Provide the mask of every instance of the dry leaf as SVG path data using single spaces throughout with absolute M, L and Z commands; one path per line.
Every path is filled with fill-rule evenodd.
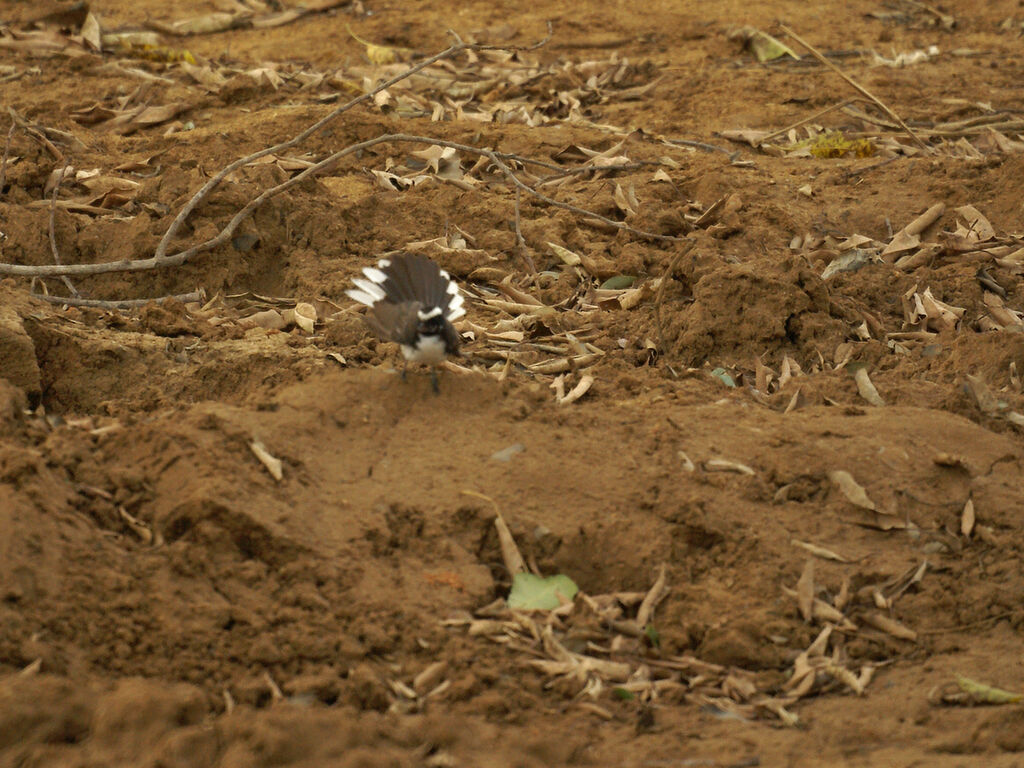
M 364 45 L 366 54 L 371 63 L 378 65 L 385 65 L 392 64 L 398 61 L 399 57 L 395 49 L 369 42 L 360 38 L 351 30 L 350 26 L 346 24 L 346 29 L 352 38 Z
M 920 244 L 921 240 L 919 235 L 909 233 L 905 230 L 901 230 L 895 234 L 893 238 L 880 254 L 882 258 L 889 262 L 893 260 L 885 258 L 892 254 L 899 253 L 917 248 Z
M 961 235 L 974 242 L 986 242 L 996 237 L 994 228 L 984 215 L 972 206 L 966 205 L 955 209 L 957 214 L 965 220 L 968 226 L 967 230 L 962 232 L 958 230 L 957 234 Z
M 960 525 L 961 534 L 966 538 L 970 538 L 973 531 L 976 520 L 973 500 L 969 497 L 964 506 L 961 517 L 961 527 Z
M 752 468 L 742 463 L 725 459 L 716 458 L 705 461 L 702 465 L 706 471 L 723 471 L 734 472 L 750 476 L 754 476 L 756 473 Z
M 283 330 L 287 325 L 285 318 L 277 310 L 269 309 L 254 314 L 244 319 L 244 324 L 251 324 L 269 330 Z
M 857 506 L 869 511 L 878 512 L 879 510 L 867 495 L 865 489 L 856 482 L 850 473 L 843 470 L 836 470 L 828 473 L 829 480 L 841 491 L 848 501 Z
M 917 633 L 896 620 L 882 614 L 871 612 L 867 612 L 861 616 L 864 622 L 884 632 L 900 639 L 911 641 L 916 641 L 917 637 Z
M 633 185 L 629 186 L 628 190 L 623 190 L 622 185 L 617 183 L 615 189 L 613 197 L 615 203 L 619 210 L 628 215 L 635 215 L 639 207 L 635 192 Z
M 81 27 L 80 34 L 83 39 L 89 48 L 98 52 L 102 51 L 102 36 L 99 22 L 95 14 L 89 11 Z
M 457 150 L 451 147 L 444 147 L 437 145 L 432 145 L 423 150 L 410 152 L 410 154 L 425 160 L 429 169 L 442 178 L 461 179 L 463 175 Z
M 814 587 L 814 560 L 809 558 L 806 562 L 801 576 L 797 583 L 797 601 L 800 612 L 805 621 L 809 623 L 812 619 L 813 615 Z
M 568 266 L 575 266 L 580 265 L 581 261 L 580 256 L 558 244 L 551 242 L 546 243 L 558 257 Z
M 857 385 L 859 394 L 868 402 L 877 407 L 883 407 L 885 403 L 870 379 L 865 364 L 847 366 L 852 369 L 855 381 Z
M 300 302 L 292 309 L 286 310 L 280 314 L 284 322 L 289 325 L 292 323 L 311 335 L 314 331 L 314 327 L 317 317 L 316 309 L 310 303 Z
M 586 373 L 571 391 L 558 399 L 558 403 L 562 405 L 569 404 L 579 399 L 590 389 L 594 382 L 594 377 Z
M 694 463 L 684 451 L 680 450 L 676 452 L 683 464 L 683 469 L 688 472 L 694 472 L 696 468 Z
M 828 549 L 815 544 L 794 539 L 792 539 L 790 544 L 802 548 L 814 555 L 828 560 L 832 560 L 837 562 L 848 563 L 852 561 Z

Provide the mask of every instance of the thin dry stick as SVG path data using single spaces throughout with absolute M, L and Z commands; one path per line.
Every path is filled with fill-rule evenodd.
M 61 184 L 67 172 L 70 165 L 70 157 L 65 162 L 57 179 L 54 185 L 54 189 L 52 194 L 49 215 L 49 238 L 53 259 L 56 265 L 60 266 L 62 263 L 56 241 L 55 230 L 55 218 L 56 204 Z M 75 298 L 81 296 L 67 275 L 61 275 L 61 278 L 65 285 Z
M 849 99 L 842 102 L 823 109 L 816 113 L 808 117 L 802 119 L 784 128 L 778 130 L 762 138 L 759 143 L 763 144 L 779 136 L 787 134 L 789 131 L 816 120 L 831 112 L 846 107 L 860 99 Z
M 589 165 L 568 169 L 561 169 L 558 173 L 542 178 L 537 185 L 539 187 L 568 177 L 600 172 L 605 173 L 640 169 L 647 167 L 664 165 L 659 161 L 636 161 L 621 164 L 606 166 L 597 166 Z
M 654 305 L 654 311 L 659 343 L 659 352 L 664 357 L 666 348 L 661 317 L 661 307 L 666 287 L 675 269 L 682 257 L 688 253 L 695 245 L 695 241 L 690 240 L 671 260 L 661 279 Z
M 803 39 L 787 26 L 783 24 L 781 28 L 784 32 L 795 40 L 809 52 L 821 63 L 834 71 L 852 87 L 875 104 L 900 125 L 910 138 L 926 151 L 931 153 L 931 148 L 892 110 L 879 99 L 847 75 L 838 67 L 828 60 L 815 48 Z
M 454 148 L 459 151 L 488 158 L 515 187 L 551 205 L 646 239 L 669 242 L 686 242 L 687 238 L 653 233 L 639 229 L 588 210 L 556 200 L 541 193 L 521 180 L 506 163 L 504 159 L 519 159 L 515 156 L 435 138 L 402 134 L 389 134 L 351 145 L 308 167 L 294 177 L 266 190 L 243 207 L 215 237 L 173 255 L 106 263 L 51 266 L 27 266 L 0 263 L 0 275 L 40 276 L 67 275 L 93 275 L 114 272 L 133 272 L 182 265 L 200 253 L 216 248 L 229 240 L 242 222 L 267 200 L 299 184 L 331 167 L 344 157 L 382 143 L 395 142 L 416 143 Z
M 691 147 L 708 152 L 716 152 L 725 154 L 731 157 L 736 151 L 703 142 L 693 140 L 681 139 L 664 138 L 663 141 L 671 145 Z
M 205 300 L 205 292 L 200 289 L 189 293 L 143 299 L 123 300 L 102 300 L 54 296 L 39 294 L 32 294 L 33 298 L 38 298 L 50 303 L 69 306 L 108 309 L 115 310 L 141 307 L 152 302 L 160 303 L 172 299 L 176 300 L 182 303 L 201 302 Z
M 536 273 L 536 266 L 528 252 L 526 243 L 521 231 L 520 222 L 520 213 L 521 191 L 517 186 L 516 191 L 514 227 L 516 242 L 520 256 L 526 264 L 531 274 Z
M 923 3 L 912 0 L 902 0 L 907 4 L 917 8 L 935 16 L 941 23 L 950 25 L 955 24 L 955 18 L 952 16 L 941 12 Z
M 11 141 L 16 125 L 13 119 L 6 137 L 2 160 L 0 163 L 0 200 L 4 195 L 3 191 L 6 183 L 6 173 Z
M 387 88 L 409 77 L 436 62 L 467 50 L 533 50 L 547 44 L 552 34 L 552 25 L 548 21 L 548 34 L 544 39 L 530 46 L 522 47 L 467 44 L 460 41 L 443 51 L 432 56 L 365 93 L 340 106 L 289 140 L 261 150 L 232 162 L 209 180 L 183 207 L 161 239 L 154 253 L 154 258 L 163 259 L 166 255 L 170 242 L 195 208 L 233 171 L 259 158 L 294 147 L 319 131 L 343 113 L 366 101 Z

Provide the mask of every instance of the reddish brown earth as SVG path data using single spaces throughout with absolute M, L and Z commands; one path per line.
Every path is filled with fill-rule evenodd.
M 1024 232 L 1024 157 L 1015 145 L 974 136 L 975 153 L 932 137 L 932 152 L 856 158 L 777 157 L 719 135 L 741 129 L 778 130 L 855 94 L 838 76 L 815 63 L 760 64 L 726 33 L 747 24 L 781 36 L 783 20 L 914 126 L 1024 110 L 1020 2 L 944 3 L 956 26 L 911 3 L 837 2 L 482 3 L 365 1 L 274 26 L 163 40 L 219 71 L 269 67 L 290 76 L 275 89 L 244 74 L 205 90 L 165 53 L 41 55 L 38 48 L 0 47 L 0 100 L 38 128 L 13 132 L 0 204 L 0 263 L 51 265 L 47 179 L 65 164 L 38 137 L 41 126 L 71 133 L 47 139 L 71 167 L 138 181 L 141 187 L 103 212 L 57 208 L 53 236 L 66 264 L 148 258 L 188 197 L 231 160 L 292 136 L 350 97 L 338 72 L 373 69 L 349 32 L 423 56 L 447 47 L 449 27 L 467 39 L 529 45 L 553 22 L 553 39 L 531 54 L 543 67 L 626 59 L 626 79 L 583 108 L 588 124 L 551 109 L 546 125 L 421 117 L 360 104 L 289 155 L 317 161 L 354 142 L 403 131 L 555 162 L 569 144 L 605 151 L 629 133 L 619 155 L 655 164 L 546 187 L 545 194 L 620 221 L 614 187 L 633 185 L 640 205 L 627 225 L 679 237 L 718 200 L 726 207 L 692 231 L 693 248 L 603 227 L 525 194 L 520 211 L 526 259 L 514 239 L 514 194 L 497 174 L 469 189 L 435 180 L 404 192 L 383 189 L 368 171 L 407 163 L 416 146 L 380 144 L 273 198 L 238 230 L 259 240 L 218 247 L 179 267 L 72 278 L 82 295 L 110 301 L 204 291 L 211 304 L 173 302 L 130 312 L 65 307 L 31 298 L 28 277 L 5 277 L 0 296 L 0 763 L 21 766 L 563 766 L 1024 766 L 1024 707 L 942 705 L 958 674 L 1017 693 L 1024 690 L 1024 442 L 1011 414 L 1023 411 L 1024 335 L 1019 321 L 991 330 L 979 266 L 1005 291 L 1005 308 L 1024 309 L 1019 263 L 946 254 L 908 272 L 885 260 L 822 280 L 832 245 L 856 233 L 883 242 L 935 202 L 947 207 L 924 241 L 957 230 L 956 207 L 974 205 L 1005 245 Z M 800 724 L 711 704 L 688 673 L 680 695 L 621 700 L 608 689 L 580 698 L 581 685 L 549 684 L 529 655 L 448 623 L 509 594 L 491 504 L 466 490 L 495 500 L 523 552 L 545 574 L 566 573 L 589 595 L 648 590 L 663 563 L 670 591 L 652 617 L 661 642 L 642 651 L 648 661 L 684 656 L 720 666 L 776 696 L 823 624 L 805 621 L 791 595 L 811 555 L 794 540 L 840 553 L 847 562 L 815 558 L 814 595 L 833 604 L 845 581 L 856 631 L 835 632 L 827 653 L 849 670 L 874 669 L 863 696 L 825 679 L 789 708 Z M 456 226 L 475 240 L 475 249 L 434 253 L 473 292 L 463 372 L 443 372 L 438 396 L 425 375 L 395 376 L 396 349 L 369 338 L 342 291 L 378 254 L 453 233 Z M 569 371 L 566 390 L 590 374 L 595 383 L 576 403 L 556 404 L 551 376 L 528 365 L 560 356 L 486 336 L 504 316 L 480 298 L 502 277 L 558 311 L 533 331 L 572 331 L 601 354 L 584 372 Z M 270 164 L 243 168 L 189 218 L 174 246 L 212 238 L 249 199 L 295 171 Z M 99 0 L 92 5 L 105 29 L 187 18 L 242 4 Z M 130 104 L 185 104 L 176 118 L 126 134 L 72 119 L 73 111 Z M 902 297 L 915 286 L 965 313 L 928 338 L 907 338 Z M 243 318 L 268 306 L 243 292 L 315 304 L 315 332 L 245 327 Z M 654 288 L 673 262 L 656 321 L 654 289 L 630 310 L 598 303 L 592 287 L 619 273 Z M 512 96 L 543 105 L 582 84 L 579 67 L 511 88 L 499 82 L 485 103 Z M 10 2 L 0 20 L 17 32 L 59 5 Z M 438 660 L 445 689 L 414 702 L 400 692 Z M 934 45 L 940 54 L 902 69 L 870 65 L 869 49 L 888 57 Z M 846 470 L 885 515 L 857 508 L 828 479 Z M 865 401 L 843 358 L 863 364 L 886 405 Z M 254 439 L 284 463 L 277 483 L 249 449 Z M 911 632 L 910 640 L 861 621 L 872 610 Z M 895 582 L 927 561 L 923 577 L 885 604 Z M 549 241 L 584 255 L 586 270 L 562 264 Z M 725 152 L 657 142 L 656 136 L 713 144 Z M 57 198 L 82 200 L 89 190 L 67 181 Z M 816 122 L 843 129 L 852 121 L 838 111 Z M 755 358 L 773 370 L 773 382 L 757 381 Z M 511 349 L 524 354 L 506 369 L 494 361 Z M 34 287 L 67 296 L 57 277 Z M 295 72 L 327 74 L 304 89 Z M 730 389 L 710 371 L 721 366 L 738 385 Z M 752 472 L 714 471 L 723 458 Z M 621 93 L 661 79 L 634 99 Z

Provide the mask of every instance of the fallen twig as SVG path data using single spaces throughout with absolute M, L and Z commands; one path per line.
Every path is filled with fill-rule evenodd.
M 115 310 L 136 308 L 144 306 L 152 302 L 159 303 L 173 299 L 182 303 L 201 302 L 205 300 L 205 293 L 202 289 L 188 293 L 143 299 L 123 300 L 102 300 L 66 297 L 52 296 L 40 294 L 30 294 L 35 298 L 41 299 L 50 303 L 69 306 L 108 309 Z
M 795 40 L 822 64 L 831 69 L 848 83 L 852 87 L 875 104 L 900 125 L 911 139 L 927 152 L 931 152 L 931 148 L 892 110 L 877 97 L 855 81 L 834 64 L 826 59 L 814 46 L 804 40 L 800 36 L 787 26 L 783 24 L 781 28 L 784 32 Z
M 497 167 L 513 186 L 551 205 L 640 237 L 659 241 L 688 242 L 687 238 L 653 233 L 552 198 L 538 191 L 520 179 L 505 161 L 520 160 L 518 156 L 435 138 L 402 134 L 388 134 L 349 146 L 308 167 L 294 177 L 266 190 L 243 207 L 216 236 L 173 255 L 155 255 L 151 258 L 92 264 L 28 266 L 0 263 L 0 275 L 45 276 L 82 274 L 93 275 L 114 272 L 141 271 L 184 264 L 199 253 L 211 250 L 229 241 L 241 223 L 267 200 L 332 167 L 345 156 L 365 150 L 382 143 L 414 143 L 454 148 L 459 151 L 484 157 Z
M 49 238 L 53 259 L 56 265 L 60 266 L 62 263 L 56 241 L 55 230 L 55 219 L 56 203 L 61 185 L 67 173 L 70 163 L 70 157 L 65 162 L 55 183 L 51 198 L 50 205 L 48 228 Z M 80 294 L 67 275 L 61 275 L 61 278 L 65 285 L 71 293 L 73 297 L 78 298 Z

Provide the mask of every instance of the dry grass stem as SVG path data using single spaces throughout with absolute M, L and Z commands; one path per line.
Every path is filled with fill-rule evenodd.
M 872 102 L 898 123 L 911 139 L 927 152 L 931 153 L 931 148 L 892 110 L 879 99 L 847 75 L 838 67 L 827 59 L 813 46 L 804 40 L 800 36 L 787 26 L 783 24 L 781 29 L 800 44 L 821 63 L 835 72 L 852 87 Z
M 56 242 L 55 229 L 55 220 L 56 204 L 60 188 L 70 165 L 70 157 L 65 162 L 63 167 L 55 183 L 50 203 L 48 226 L 49 241 L 54 262 L 58 266 L 62 265 L 58 247 Z M 73 297 L 79 298 L 80 294 L 67 275 L 61 275 L 61 278 L 65 285 L 71 293 Z
M 786 127 L 769 134 L 761 139 L 759 143 L 763 144 L 769 142 L 774 139 L 787 134 L 791 131 L 806 124 L 815 122 L 822 117 L 834 111 L 842 109 L 859 100 L 857 99 L 849 99 L 840 103 L 825 108 Z
M 6 174 L 10 148 L 12 137 L 16 127 L 16 122 L 12 119 L 11 125 L 6 135 L 2 159 L 0 162 L 0 200 L 2 200 L 4 195 L 4 188 L 6 184 Z

